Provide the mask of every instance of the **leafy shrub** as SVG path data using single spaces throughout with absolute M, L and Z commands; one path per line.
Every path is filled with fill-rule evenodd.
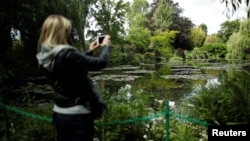
M 150 37 L 151 37 L 149 29 L 141 27 L 134 27 L 130 29 L 128 36 L 128 40 L 133 44 L 136 46 L 136 52 L 145 53 L 145 52 L 148 47 L 150 43 Z
M 112 50 L 110 55 L 109 64 L 111 66 L 115 66 L 124 64 L 126 62 L 128 55 L 124 53 L 123 53 L 121 48 L 117 46 L 113 46 L 115 47 L 112 47 Z
M 192 113 L 198 118 L 206 121 L 211 124 L 215 124 L 219 125 L 237 123 L 243 123 L 250 124 L 250 91 L 249 87 L 250 79 L 249 81 L 250 73 L 243 70 L 239 72 L 235 70 L 231 72 L 222 71 L 219 79 L 220 85 L 212 85 L 208 87 L 202 86 L 198 94 L 192 97 L 188 102 L 194 105 L 192 109 Z
M 138 65 L 143 62 L 144 62 L 144 58 L 142 54 L 135 53 L 134 55 L 133 53 L 133 58 L 132 56 L 131 60 L 127 63 L 133 65 Z
M 209 58 L 216 58 L 214 59 L 220 58 L 224 58 L 226 55 L 227 51 L 226 44 L 220 43 L 216 43 L 212 44 L 206 44 L 201 47 L 200 50 L 204 52 L 207 52 L 209 56 Z
M 109 110 L 107 111 L 109 112 L 104 114 L 102 119 L 100 120 L 103 122 L 111 122 L 115 123 L 108 126 L 105 126 L 97 127 L 97 138 L 101 139 L 102 140 L 142 140 L 144 135 L 148 133 L 150 129 L 146 126 L 151 122 L 145 121 L 139 122 L 134 118 L 136 118 L 147 115 L 150 113 L 150 94 L 146 94 L 141 90 L 133 90 L 130 85 L 127 85 L 123 87 L 117 92 L 117 94 L 112 95 L 108 94 L 104 96 L 104 98 L 107 103 Z M 127 119 L 134 119 L 135 122 L 130 124 L 125 121 L 123 121 Z M 119 122 L 116 121 L 121 121 Z
M 56 139 L 54 126 L 44 118 L 44 120 L 38 119 L 35 117 L 39 117 L 35 115 L 42 115 L 46 117 L 50 118 L 52 113 L 52 109 L 51 111 L 52 106 L 45 104 L 47 105 L 43 105 L 25 108 L 21 109 L 24 111 L 28 111 L 30 112 L 26 114 L 29 115 L 33 115 L 33 117 L 27 117 L 23 115 L 20 115 L 20 113 L 14 113 L 8 112 L 9 131 L 10 135 L 10 140 L 23 141 L 38 141 L 36 140 L 43 141 L 55 141 Z M 26 113 L 19 111 L 20 112 L 24 114 Z

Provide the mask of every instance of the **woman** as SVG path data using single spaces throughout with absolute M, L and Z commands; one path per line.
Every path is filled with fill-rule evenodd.
M 71 34 L 71 22 L 66 18 L 60 15 L 49 15 L 42 25 L 40 37 L 38 43 L 38 48 L 37 59 L 40 67 L 50 79 L 52 83 L 51 84 L 54 89 L 55 94 L 54 98 L 53 117 L 53 122 L 56 128 L 58 141 L 93 141 L 94 118 L 91 113 L 93 113 L 89 105 L 91 105 L 90 101 L 94 97 L 91 92 L 91 85 L 88 76 L 88 71 L 96 71 L 106 67 L 111 48 L 110 35 L 105 35 L 103 42 L 99 46 L 95 40 L 89 45 L 89 50 L 83 53 L 78 52 L 76 49 L 69 45 L 69 41 Z M 94 50 L 100 47 L 102 50 L 98 57 L 91 56 Z

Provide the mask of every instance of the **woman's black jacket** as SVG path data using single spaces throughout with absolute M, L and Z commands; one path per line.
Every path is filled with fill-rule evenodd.
M 106 67 L 108 60 L 111 48 L 110 46 L 104 46 L 99 56 L 93 56 L 93 53 L 88 51 L 84 53 L 80 53 L 76 50 L 67 48 L 63 49 L 56 55 L 54 63 L 53 71 L 49 75 L 49 77 L 52 81 L 52 85 L 55 91 L 55 104 L 61 107 L 69 107 L 78 104 L 86 104 L 93 95 L 91 95 L 91 81 L 88 77 L 88 71 L 98 71 Z

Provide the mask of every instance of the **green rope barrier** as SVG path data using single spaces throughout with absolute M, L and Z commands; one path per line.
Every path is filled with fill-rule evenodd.
M 194 119 L 190 117 L 183 116 L 179 114 L 176 114 L 172 112 L 169 112 L 170 116 L 177 117 L 175 118 L 183 119 L 190 122 L 203 126 L 207 127 L 208 125 L 208 123 L 195 119 Z
M 40 116 L 40 115 L 27 112 L 21 110 L 17 108 L 6 105 L 2 103 L 0 103 L 0 107 L 2 107 L 10 111 L 12 111 L 25 116 L 27 117 L 31 117 L 32 118 L 37 119 L 48 122 L 52 122 L 52 119 L 45 116 Z
M 166 116 L 166 111 L 158 113 L 156 113 L 151 115 L 138 118 L 129 119 L 125 120 L 114 121 L 108 122 L 96 122 L 96 125 L 108 126 L 109 125 L 126 124 L 138 122 L 150 120 L 154 118 L 165 116 Z M 48 122 L 52 122 L 52 119 L 48 117 L 23 111 L 17 108 L 6 105 L 0 102 L 0 107 L 2 107 L 10 111 L 12 111 L 25 116 Z M 208 125 L 206 122 L 200 121 L 199 120 L 184 116 L 170 112 L 168 112 L 169 116 L 172 116 L 181 119 L 183 119 L 190 122 L 195 123 L 199 125 L 205 126 L 209 126 Z

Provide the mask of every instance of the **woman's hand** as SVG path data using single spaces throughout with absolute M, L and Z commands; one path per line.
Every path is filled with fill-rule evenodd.
M 90 45 L 89 47 L 89 51 L 93 51 L 100 46 L 97 44 L 97 41 L 93 41 Z
M 98 45 L 96 40 L 91 43 L 89 47 L 89 51 L 93 51 L 99 47 L 102 46 L 107 46 L 105 45 L 110 46 L 111 42 L 110 39 L 110 35 L 105 35 L 105 36 L 103 40 L 102 44 Z
M 110 37 L 111 36 L 107 34 L 107 36 L 106 34 L 101 45 L 102 46 L 107 46 L 105 45 L 110 46 L 111 42 Z

